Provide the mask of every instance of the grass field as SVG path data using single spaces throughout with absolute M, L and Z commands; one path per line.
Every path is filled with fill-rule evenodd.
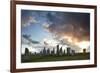
M 52 56 L 53 55 L 45 56 L 38 56 L 40 55 L 33 56 L 35 55 L 26 56 L 22 55 L 21 57 L 21 61 L 22 63 L 33 62 L 42 62 L 55 61 L 62 61 L 75 60 L 83 60 L 90 59 L 90 53 L 80 53 L 76 54 L 72 56 L 65 55 L 59 56 L 54 55 Z

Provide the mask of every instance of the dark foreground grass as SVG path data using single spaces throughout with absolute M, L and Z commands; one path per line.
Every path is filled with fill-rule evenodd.
M 46 56 L 42 56 L 36 55 L 38 56 L 29 55 L 31 56 L 26 56 L 22 55 L 21 57 L 21 61 L 22 63 L 31 62 L 42 62 L 55 61 L 62 61 L 75 60 L 83 60 L 90 59 L 90 53 L 79 53 L 77 54 L 76 54 L 72 56 L 64 55 L 60 56 L 52 55 Z

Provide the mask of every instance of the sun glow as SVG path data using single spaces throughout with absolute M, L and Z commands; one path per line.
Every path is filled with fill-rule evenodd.
M 74 38 L 70 36 L 71 37 L 67 36 L 64 36 L 63 39 L 67 40 L 69 43 L 74 44 L 78 41 L 77 38 Z
M 73 39 L 73 41 L 71 37 L 66 36 L 62 38 L 68 41 L 68 42 L 72 44 L 77 46 L 82 49 L 88 49 L 89 45 L 90 47 L 90 42 L 88 41 L 84 41 L 78 42 L 77 39 Z M 43 40 L 45 45 L 46 44 L 48 46 L 56 46 L 59 42 L 51 38 L 44 38 Z M 60 43 L 60 45 L 61 45 L 61 44 Z
M 81 49 L 85 49 L 83 48 L 87 49 L 88 48 L 90 44 L 89 41 L 82 41 L 82 42 L 75 44 L 78 45 Z
M 78 42 L 77 39 L 74 38 L 73 40 L 73 38 L 68 36 L 64 36 L 63 38 L 68 40 L 67 41 L 71 43 L 72 44 L 74 44 L 78 46 L 79 48 L 84 49 L 84 48 L 87 49 L 89 47 L 90 43 L 89 41 L 84 41 Z
M 63 39 L 67 39 L 68 42 L 72 43 L 73 42 L 71 37 L 65 36 L 64 35 Z

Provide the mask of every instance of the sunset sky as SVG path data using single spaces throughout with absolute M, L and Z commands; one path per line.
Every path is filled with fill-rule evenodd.
M 75 45 L 76 45 L 82 49 L 84 48 L 88 48 L 89 47 L 90 35 L 90 14 L 88 13 L 82 13 L 68 12 L 64 12 L 48 11 L 43 11 L 27 10 L 21 10 L 21 30 L 22 36 L 24 35 L 29 36 L 25 38 L 29 38 L 33 41 L 34 41 L 33 44 L 35 44 L 34 42 L 37 42 L 37 44 L 47 45 L 54 46 L 57 44 L 68 45 L 68 43 Z M 22 39 L 22 43 L 23 45 L 23 41 Z

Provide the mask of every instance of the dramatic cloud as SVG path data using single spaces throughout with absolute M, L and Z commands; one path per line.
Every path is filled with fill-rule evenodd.
M 37 22 L 37 21 L 34 16 L 29 15 L 29 13 L 26 13 L 23 9 L 22 13 L 21 17 L 22 15 L 21 19 L 21 23 L 22 27 L 26 27 Z
M 28 16 L 27 17 L 23 17 L 23 19 L 21 23 L 22 25 L 22 27 L 24 27 L 28 26 L 37 22 L 34 17 Z
M 22 45 L 24 43 L 30 43 L 35 44 L 39 44 L 39 42 L 31 39 L 30 36 L 31 35 L 27 35 L 26 34 L 22 35 Z M 29 42 L 27 42 L 27 41 L 28 41 Z
M 42 27 L 45 29 L 43 30 L 49 31 L 49 32 L 58 36 L 65 39 L 73 42 L 88 41 L 90 40 L 90 14 L 88 13 L 84 13 L 68 12 L 63 12 L 47 11 L 32 11 L 22 10 L 22 16 L 21 14 L 22 18 L 22 26 L 26 27 L 27 26 L 33 24 L 34 24 L 38 21 L 37 25 L 38 24 L 40 25 L 39 28 L 42 29 L 40 28 L 42 24 Z
M 59 13 L 55 12 L 55 14 L 49 13 L 48 12 L 47 19 L 48 17 L 48 22 L 50 22 L 51 23 L 47 29 L 51 32 L 54 33 L 59 36 L 63 37 L 63 38 L 71 41 L 72 39 L 72 42 L 79 42 L 84 40 L 85 41 L 89 41 L 90 37 L 90 15 L 87 13 L 66 13 L 62 12 L 64 13 Z

